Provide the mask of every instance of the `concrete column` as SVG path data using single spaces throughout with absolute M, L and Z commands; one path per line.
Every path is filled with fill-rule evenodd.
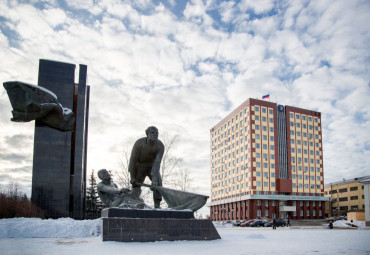
M 366 226 L 370 226 L 370 178 L 368 179 L 366 179 L 359 182 L 362 184 L 364 184 L 364 190 L 365 214 L 365 222 Z

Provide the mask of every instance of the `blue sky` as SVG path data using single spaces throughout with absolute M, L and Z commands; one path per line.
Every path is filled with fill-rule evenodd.
M 111 0 L 15 1 L 0 1 L 0 77 L 2 82 L 16 80 L 37 84 L 38 61 L 43 58 L 88 66 L 88 82 L 91 86 L 91 92 L 88 158 L 88 170 L 106 168 L 118 171 L 119 160 L 126 147 L 130 150 L 135 140 L 143 136 L 147 126 L 154 125 L 158 127 L 161 135 L 181 135 L 174 154 L 184 159 L 184 165 L 193 177 L 199 193 L 210 194 L 209 130 L 236 107 L 249 98 L 260 98 L 268 92 L 272 102 L 314 110 L 322 113 L 325 183 L 362 176 L 370 174 L 370 48 L 370 2 L 353 0 L 317 1 L 211 1 L 128 1 Z M 17 182 L 23 191 L 30 192 L 31 179 L 34 123 L 11 123 L 11 107 L 4 88 L 0 93 L 0 184 L 4 189 L 10 181 Z

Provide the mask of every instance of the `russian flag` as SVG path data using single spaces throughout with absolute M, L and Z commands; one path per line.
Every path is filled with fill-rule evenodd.
M 269 98 L 269 94 L 262 96 L 262 99 L 268 99 Z

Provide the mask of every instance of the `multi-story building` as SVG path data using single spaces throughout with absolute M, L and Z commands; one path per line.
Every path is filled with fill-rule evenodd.
M 331 197 L 331 201 L 326 202 L 325 210 L 325 214 L 329 217 L 346 215 L 350 211 L 365 211 L 365 205 L 364 184 L 359 182 L 363 181 L 361 180 L 369 179 L 370 175 L 368 176 L 360 177 L 356 178 L 337 182 L 328 184 L 324 186 L 325 196 Z
M 211 148 L 211 220 L 220 220 L 251 219 L 261 217 L 275 218 L 288 216 L 294 219 L 315 219 L 324 217 L 324 201 L 329 200 L 324 195 L 323 162 L 321 116 L 319 112 L 253 99 L 248 99 L 227 116 L 210 130 Z

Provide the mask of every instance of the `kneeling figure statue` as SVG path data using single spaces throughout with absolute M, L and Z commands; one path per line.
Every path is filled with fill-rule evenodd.
M 140 209 L 149 208 L 139 196 L 136 189 L 131 190 L 124 188 L 119 189 L 117 185 L 111 182 L 111 176 L 106 169 L 102 169 L 98 171 L 98 177 L 102 180 L 97 186 L 98 194 L 102 202 L 104 203 L 105 207 L 110 207 L 131 208 Z

